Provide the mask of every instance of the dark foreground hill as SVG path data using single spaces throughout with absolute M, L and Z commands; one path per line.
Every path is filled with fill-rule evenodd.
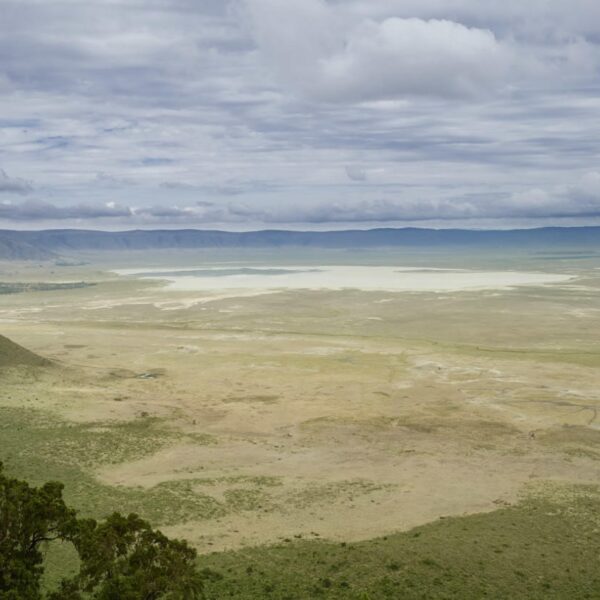
M 428 248 L 451 247 L 546 247 L 551 246 L 587 247 L 594 246 L 600 248 L 600 227 L 579 227 L 567 228 L 554 227 L 548 228 L 513 230 L 499 230 L 423 229 L 415 228 L 330 231 L 320 232 L 269 230 L 245 232 L 233 232 L 210 230 L 137 230 L 118 232 L 83 230 L 58 230 L 24 231 L 0 230 L 0 259 L 32 259 L 51 258 L 57 254 L 81 251 L 216 248 L 260 248 L 283 247 L 351 248 L 400 247 Z
M 47 366 L 51 364 L 50 361 L 32 352 L 13 342 L 0 334 L 0 368 L 16 366 Z

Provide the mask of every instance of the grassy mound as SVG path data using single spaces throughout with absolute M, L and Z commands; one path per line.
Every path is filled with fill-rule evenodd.
M 216 574 L 208 586 L 207 597 L 211 600 L 226 598 L 248 600 L 263 598 L 295 600 L 322 598 L 345 600 L 377 600 L 384 599 L 421 600 L 540 599 L 575 600 L 600 597 L 600 576 L 598 571 L 600 496 L 597 488 L 575 487 L 562 498 L 543 495 L 531 498 L 518 505 L 486 514 L 444 519 L 410 531 L 359 543 L 331 543 L 291 538 L 280 545 L 253 548 L 201 557 L 201 564 Z
M 17 344 L 0 334 L 0 368 L 18 366 L 32 366 L 37 367 L 44 366 L 48 366 L 52 363 L 45 358 L 41 357 Z

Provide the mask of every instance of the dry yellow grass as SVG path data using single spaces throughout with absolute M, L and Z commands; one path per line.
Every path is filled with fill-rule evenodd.
M 236 548 L 312 532 L 333 540 L 360 540 L 425 523 L 440 516 L 489 511 L 515 501 L 528 482 L 542 480 L 583 483 L 598 481 L 597 409 L 600 404 L 600 329 L 597 273 L 589 270 L 571 284 L 553 287 L 452 293 L 411 293 L 299 291 L 196 302 L 189 292 L 165 292 L 158 283 L 117 278 L 90 267 L 76 267 L 73 278 L 97 281 L 93 288 L 17 294 L 0 298 L 0 314 L 5 335 L 59 364 L 60 368 L 30 376 L 7 375 L 0 395 L 0 407 L 47 411 L 62 422 L 89 428 L 107 444 L 144 419 L 155 419 L 161 440 L 125 447 L 116 461 L 98 452 L 78 466 L 95 488 L 118 490 L 121 506 L 151 511 L 148 502 L 161 504 L 155 513 L 168 533 L 186 537 L 203 550 Z

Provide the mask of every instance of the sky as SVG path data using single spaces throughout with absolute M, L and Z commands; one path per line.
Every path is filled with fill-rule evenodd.
M 118 230 L 138 228 L 302 229 L 319 230 L 390 226 L 496 228 L 600 224 L 600 2 L 593 0 L 171 0 L 0 0 L 0 227 L 13 229 L 88 228 Z

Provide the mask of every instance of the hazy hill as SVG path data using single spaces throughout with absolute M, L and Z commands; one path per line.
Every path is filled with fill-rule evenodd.
M 246 232 L 234 232 L 203 230 L 137 230 L 118 232 L 79 230 L 58 230 L 24 231 L 0 230 L 0 259 L 39 259 L 75 251 L 168 249 L 179 248 L 186 249 L 220 247 L 277 247 L 288 246 L 338 248 L 358 248 L 400 246 L 411 247 L 443 247 L 447 246 L 502 247 L 508 246 L 523 247 L 547 246 L 600 247 L 600 227 L 584 227 L 562 228 L 547 228 L 520 230 L 482 230 L 394 228 L 316 232 L 269 230 Z
M 47 366 L 51 364 L 49 360 L 39 356 L 32 352 L 13 342 L 0 334 L 0 368 L 4 367 L 19 366 Z
M 38 247 L 20 239 L 12 239 L 11 236 L 4 236 L 0 231 L 0 259 L 13 260 L 42 260 L 54 257 L 54 254 L 48 250 Z

